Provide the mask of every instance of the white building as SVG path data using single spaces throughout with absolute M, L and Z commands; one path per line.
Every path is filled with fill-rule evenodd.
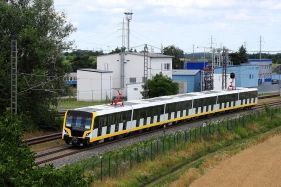
M 214 82 L 213 83 L 213 89 L 216 90 L 222 90 L 222 78 L 223 80 L 222 74 L 214 74 L 213 77 Z M 230 76 L 230 74 L 226 74 L 226 84 L 227 88 L 225 89 L 232 89 L 232 86 L 234 90 L 235 88 L 235 79 L 231 79 Z
M 112 71 L 99 70 L 95 69 L 80 69 L 78 70 L 77 71 L 77 100 L 80 101 L 96 101 L 107 100 L 111 100 L 112 94 L 112 83 L 113 78 Z
M 124 60 L 122 60 L 122 56 L 120 53 L 105 55 L 97 57 L 97 69 L 108 71 L 112 71 L 113 72 L 112 76 L 113 84 L 112 88 L 124 88 L 121 90 L 123 96 L 128 96 L 127 85 L 130 85 L 130 90 L 135 91 L 139 90 L 140 86 L 139 83 L 144 83 L 144 66 L 145 68 L 144 59 L 144 54 L 135 52 L 126 52 L 124 55 Z M 171 78 L 172 78 L 172 56 L 163 55 L 163 54 L 148 53 L 147 64 L 147 78 L 150 79 L 155 75 L 161 72 Z M 112 96 L 117 96 L 118 94 L 115 90 Z M 134 89 L 133 83 L 138 83 L 135 87 L 139 89 Z M 139 94 L 136 96 L 131 99 L 139 98 Z M 125 61 L 122 65 L 121 61 Z M 126 99 L 131 100 L 130 97 Z

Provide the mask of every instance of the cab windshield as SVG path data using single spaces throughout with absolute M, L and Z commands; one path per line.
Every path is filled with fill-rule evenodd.
M 85 114 L 78 112 L 80 113 L 74 112 L 68 112 L 68 114 L 66 120 L 66 127 L 71 127 L 72 129 L 81 130 L 89 130 L 91 127 L 92 118 L 88 115 L 83 115 Z

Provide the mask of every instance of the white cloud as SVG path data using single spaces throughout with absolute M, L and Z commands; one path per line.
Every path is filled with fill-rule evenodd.
M 112 49 L 121 44 L 121 29 L 121 23 L 124 17 L 124 12 L 128 9 L 132 9 L 133 15 L 132 21 L 130 22 L 132 46 L 150 42 L 160 46 L 161 41 L 166 45 L 174 44 L 187 50 L 191 50 L 192 44 L 203 46 L 209 45 L 211 34 L 215 38 L 218 46 L 221 42 L 225 45 L 228 45 L 235 49 L 241 46 L 243 42 L 247 42 L 247 46 L 256 50 L 260 34 L 265 38 L 266 46 L 278 48 L 281 42 L 279 35 L 281 32 L 281 23 L 279 19 L 281 16 L 281 4 L 280 0 L 198 0 L 146 0 L 142 1 L 136 0 L 96 0 L 92 1 L 84 0 L 54 0 L 56 9 L 60 10 L 65 10 L 69 21 L 79 28 L 73 37 L 76 39 L 78 47 L 85 48 L 101 47 L 103 43 L 106 49 L 110 45 Z M 87 38 L 91 38 L 91 42 L 87 41 Z M 88 43 L 81 43 L 85 42 L 84 37 Z

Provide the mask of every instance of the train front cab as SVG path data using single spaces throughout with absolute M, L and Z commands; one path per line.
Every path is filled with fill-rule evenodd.
M 68 144 L 72 143 L 73 146 L 78 146 L 82 143 L 84 145 L 89 145 L 90 143 L 90 139 L 91 138 L 87 137 L 91 132 L 93 125 L 93 118 L 94 114 L 89 112 L 79 111 L 74 110 L 70 110 L 66 112 L 64 119 L 63 130 L 62 135 L 62 139 Z

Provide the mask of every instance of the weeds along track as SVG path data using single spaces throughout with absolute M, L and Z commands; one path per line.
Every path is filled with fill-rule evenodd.
M 76 147 L 72 147 L 71 145 L 67 145 L 43 151 L 36 153 L 35 160 L 36 165 L 43 165 L 47 163 L 51 163 L 60 159 L 65 159 L 70 156 L 77 154 L 77 157 L 79 157 L 78 153 L 79 154 L 84 152 L 85 153 L 90 150 L 101 148 L 111 145 L 113 145 L 121 148 L 123 146 L 121 141 L 133 139 L 139 139 L 137 138 L 153 134 L 162 134 L 163 130 L 163 126 L 159 127 L 152 128 L 141 132 L 135 132 L 121 138 L 110 139 L 102 143 L 94 144 L 88 147 L 84 147 L 80 146 Z M 204 117 L 189 120 L 185 120 L 179 123 L 176 123 L 172 125 L 167 125 L 164 130 L 167 131 L 167 135 L 169 130 L 174 131 L 199 127 L 205 122 L 216 121 L 240 115 L 248 114 L 258 110 L 263 110 L 263 104 L 258 104 L 250 110 L 246 109 L 242 110 L 232 111 L 215 115 L 211 115 Z M 270 107 L 276 107 L 281 106 L 281 101 L 275 101 L 267 104 Z

